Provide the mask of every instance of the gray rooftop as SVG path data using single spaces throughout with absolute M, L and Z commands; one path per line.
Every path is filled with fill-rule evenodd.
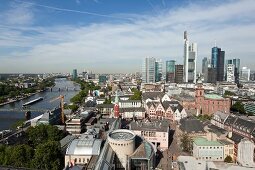
M 66 155 L 87 155 L 91 156 L 94 155 L 98 155 L 100 154 L 100 150 L 102 141 L 101 139 L 82 138 L 80 139 L 74 139 L 67 149 L 66 151 Z
M 130 125 L 130 130 L 143 130 L 154 131 L 167 132 L 170 125 L 170 122 L 167 120 L 150 120 L 152 121 L 145 120 L 147 121 L 143 121 L 131 122 Z
M 186 119 L 181 119 L 180 124 L 181 124 L 180 127 L 181 130 L 188 133 L 205 133 L 204 129 L 204 125 L 198 120 L 194 118 L 184 118 Z

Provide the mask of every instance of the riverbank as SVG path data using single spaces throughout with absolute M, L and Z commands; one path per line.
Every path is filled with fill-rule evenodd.
M 46 89 L 44 90 L 40 90 L 34 93 L 28 94 L 25 96 L 20 97 L 15 99 L 10 99 L 9 101 L 2 103 L 0 103 L 0 107 L 6 105 L 19 101 L 33 96 L 36 94 L 46 91 Z

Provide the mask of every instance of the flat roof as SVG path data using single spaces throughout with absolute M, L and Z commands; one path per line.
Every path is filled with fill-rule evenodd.
M 218 99 L 225 99 L 223 97 L 216 94 L 205 94 L 205 98 L 217 100 Z
M 194 143 L 199 146 L 223 146 L 223 144 L 219 143 L 221 142 L 215 141 L 209 141 L 205 138 L 201 137 L 198 137 L 194 139 Z

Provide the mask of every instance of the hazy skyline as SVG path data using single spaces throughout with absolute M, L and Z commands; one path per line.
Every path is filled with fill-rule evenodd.
M 255 0 L 229 0 L 225 1 L 217 0 L 205 1 L 199 0 L 193 1 L 141 0 L 130 0 L 126 1 L 112 0 L 71 0 L 67 1 L 57 0 L 28 0 L 24 1 L 18 0 L 2 0 L 0 7 L 0 73 L 11 73 L 22 72 L 27 73 L 38 72 L 71 72 L 74 67 L 80 72 L 84 70 L 90 70 L 97 72 L 114 73 L 141 71 L 142 60 L 146 57 L 153 57 L 165 60 L 176 60 L 176 64 L 183 64 L 183 32 L 187 29 L 189 41 L 198 43 L 198 71 L 200 71 L 203 57 L 211 57 L 211 50 L 216 40 L 219 47 L 226 52 L 225 58 L 241 58 L 241 66 L 247 66 L 253 70 L 255 66 L 255 62 L 250 62 L 254 57 L 255 31 Z

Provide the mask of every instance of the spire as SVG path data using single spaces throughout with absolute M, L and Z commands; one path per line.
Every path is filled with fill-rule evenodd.
M 115 102 L 113 103 L 118 104 L 119 102 L 118 90 L 116 91 Z
M 187 31 L 184 31 L 184 40 L 188 40 Z
M 215 43 L 214 47 L 217 47 L 216 43 L 216 39 L 215 42 L 213 43 Z

